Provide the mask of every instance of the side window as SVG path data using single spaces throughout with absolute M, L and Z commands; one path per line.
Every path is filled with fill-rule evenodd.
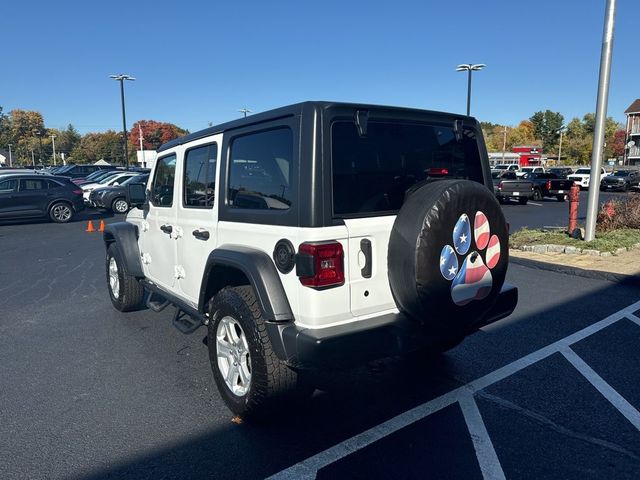
M 151 202 L 154 206 L 161 207 L 170 207 L 173 203 L 173 196 L 175 176 L 176 160 L 176 155 L 175 154 L 162 158 L 157 161 L 156 170 L 151 191 Z
M 52 180 L 47 180 L 47 184 L 49 189 L 53 189 L 62 187 L 62 184 Z
M 215 180 L 217 156 L 217 144 L 212 144 L 188 150 L 185 158 L 184 181 L 184 192 L 183 205 L 188 208 L 212 208 L 215 196 Z
M 18 184 L 18 180 L 14 179 L 10 180 L 7 180 L 0 182 L 0 194 L 4 193 L 8 193 L 15 192 L 17 189 Z
M 290 208 L 292 201 L 290 184 L 293 156 L 293 132 L 288 128 L 280 128 L 247 135 L 234 139 L 231 145 L 230 156 L 228 202 L 231 207 L 245 209 L 257 209 L 286 210 Z
M 30 191 L 47 189 L 47 185 L 45 181 L 38 179 L 24 179 L 20 181 L 20 191 Z

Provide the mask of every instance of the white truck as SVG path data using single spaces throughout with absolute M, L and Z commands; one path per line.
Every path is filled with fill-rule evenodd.
M 572 180 L 579 185 L 581 189 L 588 189 L 590 184 L 591 167 L 584 167 L 576 170 L 576 172 L 566 177 L 570 180 Z M 595 181 L 598 186 L 601 178 L 610 175 L 602 166 L 600 169 L 600 177 Z

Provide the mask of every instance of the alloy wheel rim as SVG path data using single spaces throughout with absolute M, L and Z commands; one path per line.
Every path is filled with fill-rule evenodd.
M 115 204 L 115 210 L 119 213 L 123 213 L 127 210 L 128 206 L 125 200 L 118 200 Z
M 251 361 L 247 338 L 241 326 L 233 317 L 224 316 L 218 324 L 216 334 L 216 346 L 218 370 L 230 391 L 236 396 L 241 397 L 247 394 L 251 383 Z
M 54 218 L 58 219 L 56 220 L 64 221 L 68 220 L 71 216 L 71 212 L 69 207 L 64 205 L 58 205 L 54 207 L 53 212 Z
M 110 288 L 114 298 L 119 299 L 119 280 L 118 269 L 117 264 L 114 257 L 111 257 L 109 261 L 109 282 Z

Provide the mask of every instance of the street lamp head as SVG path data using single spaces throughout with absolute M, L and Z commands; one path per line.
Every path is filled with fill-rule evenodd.
M 125 74 L 121 74 L 117 75 L 110 75 L 110 78 L 120 81 L 127 80 L 133 81 L 136 80 L 135 78 L 129 75 Z
M 470 64 L 460 64 L 456 69 L 456 71 L 466 71 L 471 69 L 472 65 Z

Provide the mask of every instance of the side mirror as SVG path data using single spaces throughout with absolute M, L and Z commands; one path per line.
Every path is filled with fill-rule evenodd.
M 133 208 L 137 208 L 141 207 L 145 204 L 147 200 L 146 189 L 146 185 L 142 183 L 134 183 L 127 186 L 127 198 L 129 205 Z

